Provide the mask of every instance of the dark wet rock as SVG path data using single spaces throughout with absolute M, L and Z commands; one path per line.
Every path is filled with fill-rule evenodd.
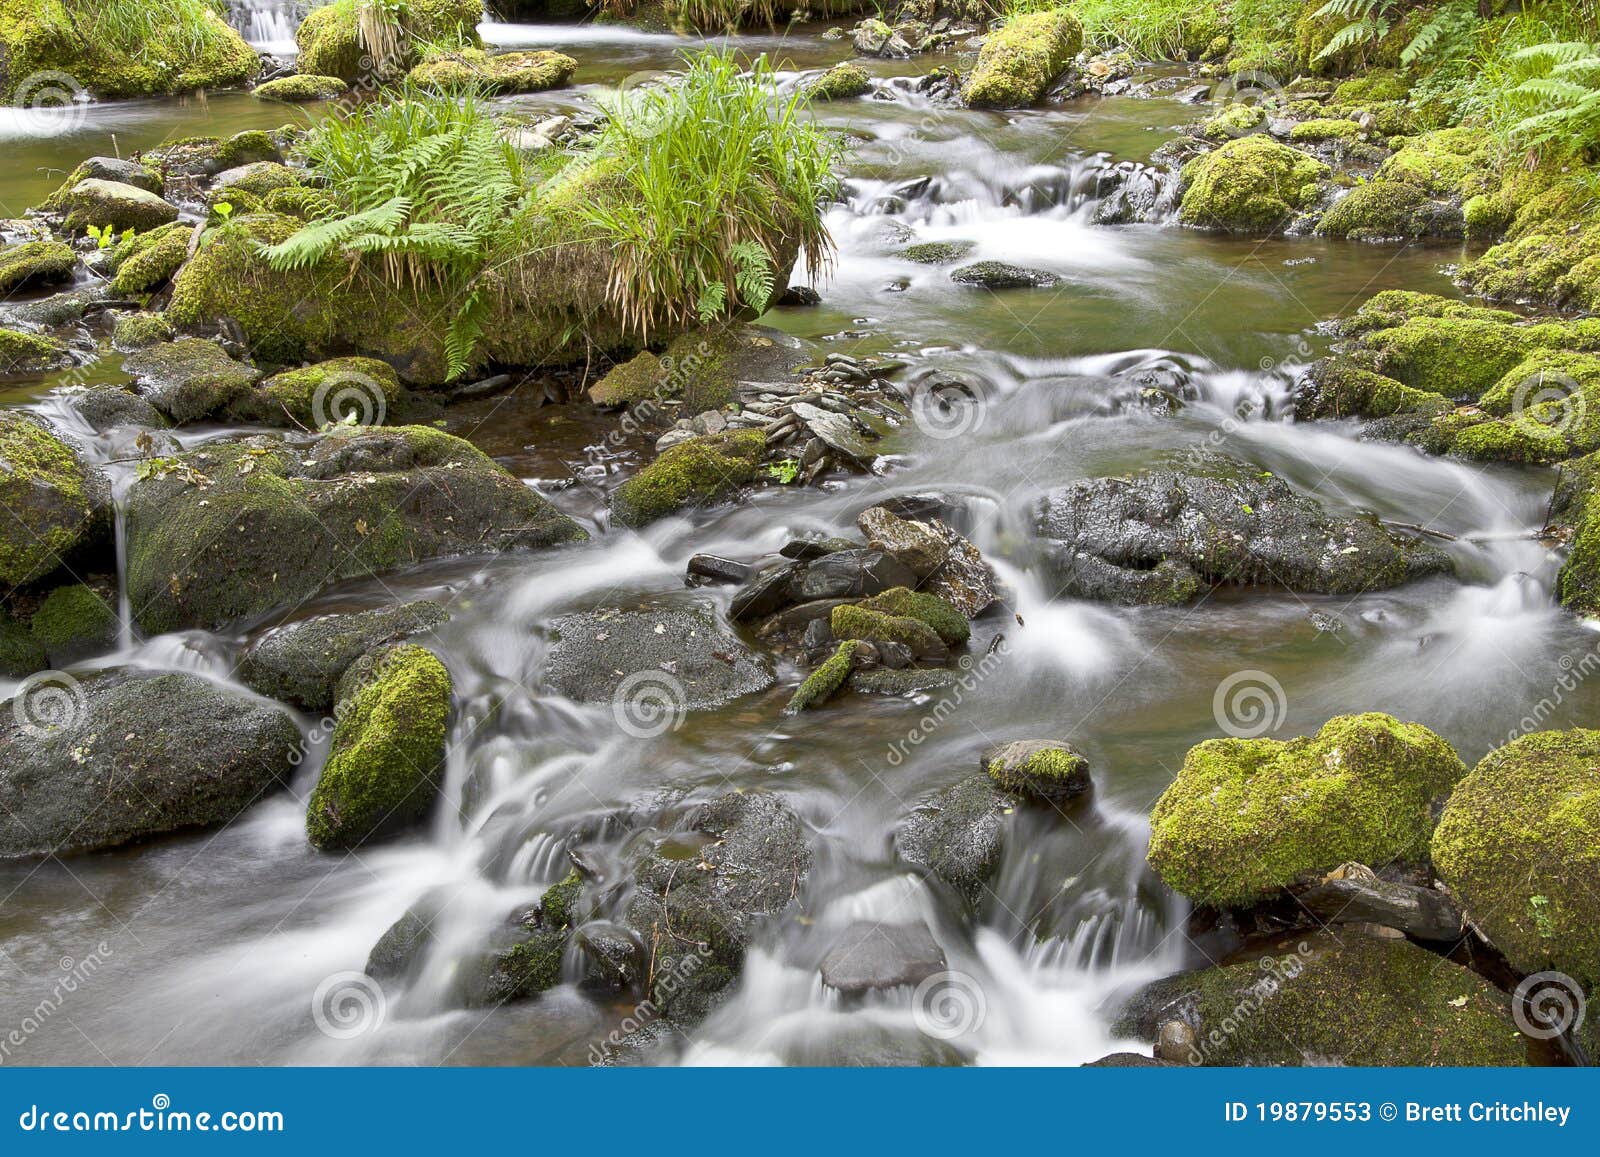
M 1171 1063 L 1138 1053 L 1120 1051 L 1087 1063 L 1081 1067 L 1112 1068 L 1171 1067 Z
M 1072 745 L 1063 741 L 1017 740 L 990 748 L 982 755 L 981 768 L 1001 790 L 1046 801 L 1055 802 L 1084 794 L 1093 788 L 1088 759 Z
M 826 1034 L 803 1033 L 772 1043 L 784 1064 L 792 1066 L 870 1068 L 892 1067 L 899 1068 L 958 1067 L 972 1064 L 974 1057 L 970 1050 L 962 1048 L 960 1040 L 942 1040 L 919 1031 L 912 1025 L 891 1025 L 861 1017 L 851 1017 L 841 1023 L 831 1023 Z
M 887 666 L 871 670 L 859 670 L 852 673 L 848 681 L 851 690 L 863 693 L 897 696 L 928 693 L 956 685 L 959 680 L 958 673 L 947 669 L 905 667 L 893 670 Z
M 1451 568 L 1444 553 L 1409 536 L 1389 532 L 1371 515 L 1334 515 L 1271 474 L 1219 456 L 1205 455 L 1197 470 L 1160 469 L 1127 478 L 1091 479 L 1052 491 L 1035 506 L 1035 530 L 1050 543 L 1045 554 L 1065 594 L 1130 602 L 1182 602 L 1198 593 L 1202 585 L 1228 582 L 1275 585 L 1298 591 L 1338 594 L 1384 589 Z
M 1295 901 L 1309 914 L 1324 924 L 1370 923 L 1398 929 L 1418 939 L 1442 941 L 1456 940 L 1462 933 L 1464 920 L 1460 909 L 1446 891 L 1374 878 L 1346 877 L 1326 879 L 1309 887 L 1294 890 Z
M 886 552 L 862 548 L 833 552 L 810 563 L 791 580 L 790 587 L 793 601 L 804 602 L 817 599 L 862 597 L 879 594 L 892 588 L 917 585 L 917 576 L 901 563 Z
M 287 711 L 189 674 L 115 670 L 77 682 L 62 674 L 24 685 L 19 696 L 0 707 L 0 858 L 93 851 L 169 832 L 226 823 L 281 783 L 301 736 Z
M 132 486 L 127 497 L 128 585 L 140 626 L 153 633 L 188 626 L 212 627 L 302 600 L 336 581 L 379 574 L 439 557 L 545 547 L 586 537 L 582 529 L 468 443 L 429 427 L 335 428 L 307 446 L 268 436 L 218 443 L 151 464 L 153 468 Z
M 916 984 L 946 968 L 945 956 L 924 924 L 896 925 L 861 920 L 845 929 L 821 963 L 820 972 L 823 982 L 833 989 L 850 994 Z
M 1145 986 L 1120 1005 L 1112 1032 L 1154 1042 L 1164 1024 L 1176 1020 L 1193 1028 L 1197 1043 L 1188 1063 L 1211 1065 L 1519 1066 L 1526 1063 L 1525 1043 L 1513 1026 L 1506 996 L 1480 976 L 1404 940 L 1380 939 L 1345 930 L 1338 938 L 1318 932 L 1284 953 L 1230 965 L 1179 974 Z
M 261 374 L 259 370 L 233 360 L 214 342 L 198 338 L 185 337 L 137 351 L 124 360 L 123 369 L 134 378 L 138 393 L 176 424 L 195 422 L 219 413 L 248 393 Z
M 901 858 L 945 881 L 974 904 L 999 865 L 1009 818 L 1016 808 L 1015 799 L 997 790 L 986 775 L 976 775 L 940 791 L 918 804 L 895 832 L 895 847 Z
M 862 469 L 869 469 L 877 456 L 866 443 L 864 435 L 850 415 L 838 413 L 804 402 L 795 402 L 788 409 L 801 422 L 807 431 L 827 448 Z
M 789 540 L 780 550 L 780 554 L 787 559 L 811 561 L 842 550 L 858 549 L 860 544 L 849 539 L 840 537 L 806 537 Z
M 947 541 L 949 548 L 944 561 L 920 586 L 920 591 L 943 598 L 968 618 L 976 618 L 999 600 L 999 583 L 993 570 L 971 543 L 942 521 L 934 519 L 930 526 Z
M 120 427 L 140 427 L 161 429 L 167 425 L 165 417 L 147 400 L 123 388 L 112 386 L 93 386 L 70 395 L 69 402 L 82 418 L 98 432 Z
M 958 284 L 991 290 L 1030 288 L 1049 288 L 1060 284 L 1060 277 L 1047 271 L 1016 266 L 996 261 L 984 261 L 958 268 L 951 273 L 951 279 Z
M 425 953 L 436 942 L 433 926 L 445 901 L 442 894 L 431 892 L 408 910 L 385 931 L 371 950 L 363 971 L 375 980 L 383 981 L 402 978 L 413 972 Z
M 429 600 L 358 612 L 323 615 L 277 627 L 256 639 L 241 658 L 237 677 L 259 693 L 315 713 L 334 707 L 338 682 L 355 660 L 377 647 L 431 631 L 450 617 L 444 606 Z
M 857 525 L 867 540 L 869 549 L 885 551 L 907 567 L 918 579 L 926 578 L 943 564 L 950 553 L 951 543 L 929 525 L 900 517 L 881 506 L 874 506 L 862 512 L 857 519 Z
M 791 583 L 799 575 L 804 573 L 804 567 L 796 563 L 787 563 L 768 568 L 747 581 L 734 596 L 730 608 L 730 618 L 736 622 L 749 622 L 769 616 L 792 601 Z
M 77 325 L 85 320 L 91 310 L 107 300 L 108 292 L 103 285 L 93 284 L 59 292 L 39 300 L 7 304 L 0 313 L 8 324 L 14 323 L 27 327 L 58 329 Z
M 486 952 L 467 964 L 460 979 L 462 1001 L 469 1007 L 489 1007 L 538 995 L 561 984 L 563 972 L 562 963 L 574 923 L 579 922 L 577 907 L 583 884 L 575 871 L 548 889 L 537 906 L 514 913 Z
M 748 564 L 714 555 L 701 553 L 691 556 L 687 565 L 687 574 L 716 582 L 727 583 L 743 583 L 749 576 L 751 568 Z
M 758 926 L 796 905 L 810 869 L 812 854 L 801 818 L 780 795 L 757 791 L 728 793 L 694 809 L 680 830 L 665 833 L 637 855 L 632 867 L 634 890 L 623 921 L 637 934 L 653 960 L 648 993 L 667 1017 L 680 1024 L 696 1021 L 707 1013 L 742 966 L 745 951 Z
M 558 637 L 550 652 L 546 677 L 559 692 L 581 702 L 604 702 L 617 698 L 622 708 L 665 711 L 712 708 L 771 686 L 775 680 L 765 660 L 723 627 L 708 610 L 697 608 L 647 611 L 605 610 L 561 617 L 551 625 Z
M 647 974 L 649 961 L 637 936 L 624 926 L 607 921 L 592 921 L 576 930 L 576 942 L 585 958 L 584 987 L 601 991 L 619 991 L 631 988 L 640 983 Z

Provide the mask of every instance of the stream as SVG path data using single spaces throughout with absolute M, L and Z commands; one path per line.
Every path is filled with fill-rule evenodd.
M 221 829 L 68 860 L 0 864 L 0 1023 L 15 1023 L 75 961 L 101 956 L 99 971 L 27 1042 L 27 1064 L 579 1064 L 634 1011 L 563 986 L 535 1001 L 464 1012 L 446 999 L 451 973 L 497 920 L 565 875 L 573 846 L 601 868 L 621 862 L 626 837 L 610 819 L 668 787 L 706 798 L 735 787 L 781 791 L 803 817 L 816 855 L 801 899 L 805 916 L 763 930 L 733 997 L 666 1056 L 685 1064 L 860 1064 L 881 1037 L 918 1028 L 907 989 L 848 1004 L 821 984 L 817 963 L 853 921 L 925 921 L 969 991 L 957 994 L 962 1046 L 977 1064 L 1080 1064 L 1120 1048 L 1101 1007 L 1114 992 L 1206 961 L 1184 934 L 1187 909 L 1144 866 L 1149 810 L 1194 743 L 1218 734 L 1226 687 L 1254 686 L 1263 735 L 1306 735 L 1334 714 L 1378 709 L 1434 728 L 1471 763 L 1511 732 L 1597 639 L 1551 598 L 1558 559 L 1538 542 L 1555 471 L 1466 464 L 1355 437 L 1355 424 L 1289 422 L 1293 374 L 1327 347 L 1320 325 L 1387 287 L 1446 293 L 1461 247 L 1228 238 L 1162 224 L 1103 226 L 1091 222 L 1109 168 L 1140 165 L 1197 110 L 1169 98 L 1092 97 L 1009 115 L 934 106 L 908 83 L 941 60 L 862 61 L 875 80 L 869 98 L 818 105 L 813 115 L 857 138 L 841 202 L 828 215 L 838 249 L 818 307 L 774 309 L 762 322 L 823 352 L 902 358 L 908 383 L 937 369 L 967 382 L 967 405 L 895 431 L 880 474 L 818 489 L 779 488 L 632 532 L 608 525 L 603 495 L 649 448 L 592 454 L 607 425 L 589 410 L 510 395 L 451 409 L 447 428 L 472 440 L 592 531 L 589 544 L 548 554 L 447 561 L 328 591 L 305 615 L 432 596 L 453 611 L 433 642 L 456 683 L 444 800 L 426 830 L 352 855 L 321 855 L 307 844 L 303 817 L 327 735 L 304 718 L 313 744 L 292 785 Z M 1010 589 L 1015 612 L 978 620 L 971 653 L 999 650 L 953 715 L 873 695 L 793 718 L 780 711 L 801 670 L 780 665 L 779 686 L 642 740 L 624 732 L 608 706 L 574 704 L 544 686 L 549 621 L 566 612 L 616 606 L 728 605 L 730 587 L 685 588 L 685 561 L 699 551 L 767 561 L 797 532 L 849 533 L 858 512 L 893 495 L 944 494 Z M 1361 509 L 1438 534 L 1459 574 L 1353 598 L 1222 590 L 1189 607 L 1129 607 L 1055 598 L 1032 566 L 1025 510 L 1048 489 L 1199 449 L 1236 455 L 1343 510 Z M 973 774 L 985 747 L 1024 736 L 1069 738 L 1091 758 L 1096 791 L 1076 812 L 1023 816 L 975 929 L 893 854 L 892 830 L 921 797 Z M 18 216 L 86 155 L 147 148 L 169 137 L 275 126 L 298 114 L 239 93 L 85 106 L 50 115 L 0 109 L 0 214 Z M 622 29 L 485 24 L 495 47 L 558 47 L 581 62 L 574 87 L 503 103 L 539 113 L 583 108 L 635 75 L 672 67 L 692 41 Z M 425 893 L 449 898 L 418 981 L 388 996 L 380 1026 L 351 1036 L 322 1031 L 313 1009 L 331 978 L 359 971 L 377 938 Z M 226 683 L 254 623 L 227 634 L 126 635 L 119 651 L 83 665 L 191 670 Z M 912 239 L 972 243 L 971 255 L 1051 271 L 1055 289 L 983 293 L 893 254 Z M 772 54 L 790 85 L 851 54 L 810 30 L 793 38 L 741 36 L 739 50 Z M 263 51 L 292 47 L 293 3 L 261 1 L 233 17 Z M 2 401 L 73 421 L 48 395 L 64 375 L 5 386 Z M 1579 685 L 1542 726 L 1570 726 L 1600 706 L 1600 689 Z M 128 447 L 68 426 L 124 486 Z M 1138 404 L 1148 381 L 1166 382 L 1186 400 L 1175 414 Z M 112 356 L 72 381 L 125 381 Z M 237 430 L 184 428 L 185 446 Z

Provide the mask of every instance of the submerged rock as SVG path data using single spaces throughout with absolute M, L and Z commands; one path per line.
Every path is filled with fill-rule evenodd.
M 438 793 L 452 693 L 450 674 L 428 650 L 411 644 L 397 644 L 369 654 L 352 664 L 341 679 L 337 694 L 345 709 L 338 714 L 326 762 L 308 801 L 307 832 L 312 845 L 322 849 L 349 848 L 398 832 L 425 816 Z
M 1184 602 L 1198 594 L 1203 583 L 1260 583 L 1306 592 L 1339 594 L 1384 589 L 1451 568 L 1446 555 L 1412 537 L 1390 532 L 1370 515 L 1334 516 L 1275 476 L 1230 459 L 1207 454 L 1199 470 L 1155 470 L 1129 478 L 1092 479 L 1050 492 L 1035 506 L 1036 533 L 1048 541 L 1046 558 L 1066 594 L 1128 602 Z
M 428 427 L 335 428 L 307 447 L 268 437 L 210 444 L 174 458 L 157 460 L 127 495 L 128 588 L 141 628 L 154 633 L 194 624 L 212 627 L 304 599 L 334 581 L 379 574 L 434 558 L 551 546 L 584 538 L 582 529 L 468 443 Z
M 895 848 L 901 858 L 943 880 L 972 903 L 976 903 L 1001 862 L 1009 818 L 1017 808 L 1015 799 L 996 789 L 987 776 L 978 774 L 940 791 L 918 804 L 894 832 Z
M 1173 976 L 1144 987 L 1123 1006 L 1112 1031 L 1154 1042 L 1162 1025 L 1176 1019 L 1194 1030 L 1196 1044 L 1187 1062 L 1197 1065 L 1511 1066 L 1526 1065 L 1526 1042 L 1516 1031 L 1505 995 L 1475 973 L 1403 940 L 1381 939 L 1346 932 L 1338 938 L 1318 932 L 1286 954 Z
M 300 743 L 300 732 L 286 711 L 188 673 L 155 674 L 130 669 L 107 672 L 79 682 L 60 672 L 23 684 L 18 697 L 0 707 L 0 858 L 95 851 L 155 835 L 228 822 L 281 782 Z
M 1437 808 L 1465 772 L 1451 746 L 1423 726 L 1375 713 L 1335 717 L 1312 736 L 1288 740 L 1218 738 L 1191 748 L 1176 779 L 1159 798 L 1151 814 L 1150 863 L 1169 885 L 1201 906 L 1241 907 L 1277 895 L 1280 889 L 1348 862 L 1386 865 L 1397 861 L 1424 862 Z

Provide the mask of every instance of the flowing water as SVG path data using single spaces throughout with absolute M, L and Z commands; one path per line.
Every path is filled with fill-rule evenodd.
M 735 787 L 781 790 L 803 816 L 816 852 L 799 919 L 770 926 L 752 949 L 736 994 L 671 1055 L 686 1063 L 849 1063 L 917 1024 L 906 989 L 850 1005 L 823 990 L 816 967 L 840 930 L 856 920 L 928 923 L 953 969 L 974 979 L 960 1045 L 978 1063 L 1080 1063 L 1115 1048 L 1101 1005 L 1116 990 L 1199 961 L 1183 934 L 1186 911 L 1144 869 L 1148 810 L 1193 743 L 1218 733 L 1218 687 L 1247 673 L 1266 734 L 1303 735 L 1333 714 L 1374 708 L 1428 724 L 1473 761 L 1553 693 L 1564 699 L 1546 725 L 1564 727 L 1595 707 L 1596 692 L 1557 686 L 1596 636 L 1552 606 L 1555 559 L 1538 541 L 1553 473 L 1467 465 L 1356 438 L 1354 426 L 1285 421 L 1293 372 L 1326 344 L 1316 325 L 1389 286 L 1448 292 L 1453 249 L 1214 237 L 1159 223 L 1106 228 L 1092 223 L 1099 198 L 1195 112 L 1173 100 L 1097 98 L 1014 115 L 933 107 L 906 82 L 934 61 L 874 63 L 877 93 L 817 113 L 859 139 L 844 198 L 829 215 L 839 250 L 819 307 L 775 311 L 765 322 L 822 349 L 905 358 L 912 379 L 937 367 L 971 382 L 982 403 L 953 427 L 906 425 L 888 443 L 889 470 L 823 490 L 781 490 L 630 533 L 606 525 L 602 491 L 642 450 L 586 453 L 608 426 L 585 411 L 499 397 L 451 412 L 451 430 L 474 440 L 595 532 L 588 545 L 548 555 L 448 562 L 329 592 L 305 613 L 434 596 L 455 612 L 436 640 L 457 687 L 444 802 L 428 831 L 346 857 L 312 852 L 302 822 L 325 737 L 305 720 L 314 742 L 293 786 L 224 829 L 96 856 L 0 868 L 0 1025 L 23 1018 L 71 963 L 99 954 L 103 966 L 17 1055 L 28 1063 L 581 1063 L 633 1010 L 583 997 L 575 986 L 488 1013 L 450 1007 L 450 976 L 499 919 L 561 877 L 575 845 L 604 877 L 623 855 L 622 816 L 668 787 L 701 799 Z M 549 622 L 560 613 L 605 606 L 727 604 L 725 588 L 685 589 L 684 562 L 697 550 L 766 559 L 799 530 L 849 531 L 858 511 L 893 494 L 941 491 L 1012 590 L 1016 614 L 979 620 L 973 654 L 1005 645 L 948 719 L 927 703 L 863 698 L 793 719 L 779 714 L 794 668 L 772 689 L 642 742 L 621 732 L 609 708 L 572 704 L 542 684 Z M 1353 599 L 1230 590 L 1185 608 L 1128 608 L 1052 598 L 1031 569 L 1024 509 L 1045 489 L 1199 448 L 1239 455 L 1344 509 L 1365 509 L 1439 534 L 1460 574 Z M 1072 816 L 1023 814 L 974 931 L 945 897 L 895 862 L 890 833 L 919 797 L 971 775 L 988 744 L 1031 735 L 1069 737 L 1091 756 L 1097 789 Z M 229 96 L 94 106 L 70 132 L 12 134 L 25 160 L 0 177 L 0 200 L 13 214 L 113 135 L 125 152 L 174 135 L 277 123 L 283 112 Z M 318 1030 L 312 1003 L 328 979 L 361 967 L 374 940 L 423 894 L 449 900 L 417 983 L 390 995 L 382 1027 L 349 1040 Z M 497 46 L 556 45 L 581 60 L 577 88 L 509 102 L 530 109 L 576 109 L 634 74 L 670 67 L 687 42 L 630 31 L 490 25 L 484 33 Z M 1063 278 L 1057 290 L 982 294 L 892 253 L 910 238 L 971 242 L 973 255 L 1048 269 Z M 249 625 L 232 634 L 135 635 L 98 663 L 189 669 L 227 683 Z M 745 40 L 789 62 L 791 82 L 842 57 L 842 48 L 810 38 Z M 1148 381 L 1164 382 L 1187 400 L 1175 415 L 1133 404 Z M 44 380 L 11 388 L 63 421 Z M 84 438 L 115 473 L 127 448 Z

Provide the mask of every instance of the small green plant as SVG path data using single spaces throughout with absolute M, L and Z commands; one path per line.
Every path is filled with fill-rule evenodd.
M 1508 94 L 1525 113 L 1510 128 L 1511 139 L 1531 152 L 1579 153 L 1600 147 L 1600 45 L 1579 40 L 1532 45 L 1513 54 L 1511 60 L 1531 73 Z
M 780 484 L 785 485 L 793 484 L 799 475 L 800 465 L 798 458 L 786 457 L 769 464 L 766 468 L 767 473 Z
M 1536 928 L 1541 938 L 1550 938 L 1555 934 L 1549 911 L 1549 898 L 1543 895 L 1536 895 L 1529 898 L 1530 912 Z
M 86 230 L 87 234 L 95 240 L 97 249 L 104 250 L 111 247 L 116 239 L 114 227 L 110 224 L 101 226 L 89 225 Z
M 212 207 L 212 214 L 223 224 L 227 223 L 232 217 L 234 210 L 232 203 L 225 201 L 218 201 Z

